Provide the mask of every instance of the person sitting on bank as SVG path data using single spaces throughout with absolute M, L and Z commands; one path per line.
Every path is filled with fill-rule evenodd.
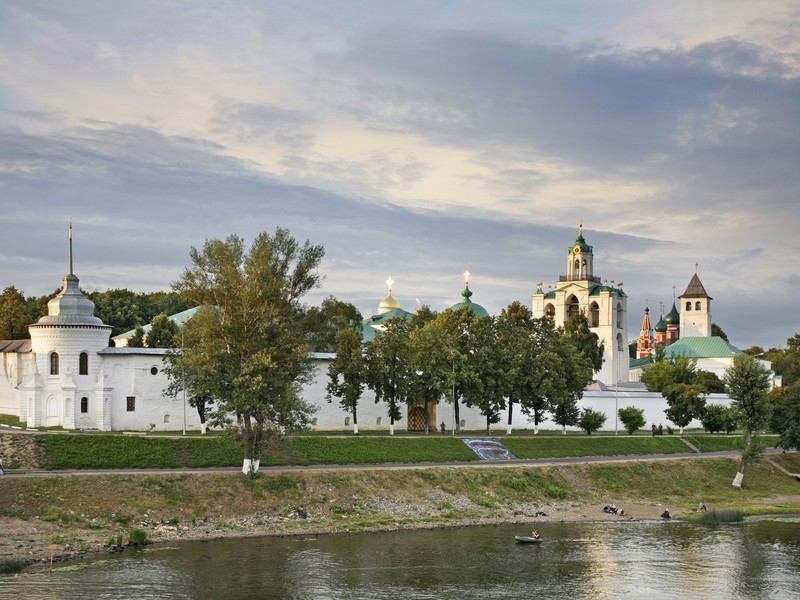
M 705 512 L 707 511 L 707 508 L 703 501 L 702 500 L 699 504 L 699 511 L 704 513 Z
M 671 519 L 671 516 L 668 510 L 666 508 L 660 515 L 662 519 Z
M 535 529 L 532 533 L 532 538 L 535 539 L 540 539 L 540 535 L 538 531 L 536 530 Z

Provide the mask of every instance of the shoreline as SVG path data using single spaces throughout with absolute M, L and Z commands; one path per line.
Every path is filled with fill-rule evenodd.
M 113 553 L 133 551 L 147 547 L 178 542 L 209 542 L 220 539 L 259 537 L 282 537 L 352 535 L 374 533 L 473 527 L 519 525 L 525 530 L 546 523 L 585 523 L 656 522 L 663 521 L 658 515 L 659 505 L 641 503 L 623 507 L 625 515 L 613 515 L 602 512 L 602 507 L 570 503 L 553 503 L 546 515 L 525 514 L 495 515 L 474 515 L 436 520 L 397 520 L 387 523 L 379 523 L 381 516 L 376 516 L 374 523 L 365 525 L 363 520 L 355 529 L 349 521 L 334 521 L 328 517 L 313 520 L 301 519 L 295 522 L 278 522 L 265 525 L 252 523 L 252 517 L 243 517 L 240 523 L 227 523 L 225 528 L 219 529 L 216 522 L 210 521 L 197 525 L 175 525 L 167 523 L 137 523 L 148 535 L 145 543 L 111 547 L 104 542 L 114 535 L 108 531 L 79 529 L 88 538 L 83 542 L 88 547 L 67 548 L 57 551 L 51 549 L 51 539 L 69 527 L 36 519 L 31 521 L 0 516 L 0 530 L 12 537 L 27 536 L 26 544 L 18 543 L 12 551 L 4 538 L 0 538 L 0 561 L 22 561 L 30 568 L 49 567 L 51 554 L 53 564 L 94 558 Z M 670 521 L 681 521 L 676 514 Z

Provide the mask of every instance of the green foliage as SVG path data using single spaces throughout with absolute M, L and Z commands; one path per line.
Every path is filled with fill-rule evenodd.
M 161 313 L 153 318 L 150 331 L 148 332 L 146 341 L 149 348 L 173 348 L 180 345 L 178 337 L 179 327 L 173 320 L 169 319 L 165 313 Z
M 389 462 L 406 463 L 436 461 L 474 461 L 479 459 L 459 438 L 448 436 L 414 438 L 402 437 L 352 437 L 329 437 L 303 436 L 288 438 L 288 451 L 294 457 L 294 461 L 309 464 L 377 464 Z
M 605 422 L 607 417 L 604 413 L 587 408 L 582 411 L 582 412 L 577 425 L 589 435 L 593 432 L 599 430 Z
M 722 329 L 720 326 L 715 323 L 711 323 L 711 335 L 714 336 L 720 337 L 726 341 L 728 341 L 728 337 L 726 333 Z
M 662 392 L 666 399 L 668 408 L 664 411 L 668 419 L 682 429 L 687 426 L 694 419 L 702 418 L 705 408 L 705 399 L 702 395 L 704 391 L 703 385 L 680 383 L 675 383 Z
M 702 385 L 704 386 L 707 393 L 725 393 L 725 383 L 716 375 L 718 374 L 709 371 L 701 370 L 699 372 L 703 379 Z
M 345 326 L 336 334 L 335 347 L 336 354 L 328 369 L 328 382 L 326 386 L 326 397 L 329 403 L 334 397 L 338 398 L 342 409 L 352 414 L 354 429 L 357 425 L 357 413 L 358 403 L 364 390 L 367 373 L 361 342 L 361 332 L 352 326 Z
M 300 480 L 291 476 L 283 475 L 279 475 L 275 476 L 263 477 L 263 485 L 266 490 L 273 494 L 279 494 L 287 490 L 299 488 L 300 484 Z
M 128 536 L 130 543 L 136 545 L 141 545 L 146 543 L 148 538 L 148 534 L 145 530 L 134 528 L 129 531 Z
M 741 354 L 734 357 L 732 363 L 726 371 L 723 379 L 732 401 L 731 406 L 737 413 L 737 419 L 745 430 L 754 431 L 764 428 L 769 423 L 770 407 L 769 393 L 770 389 L 769 374 L 760 362 L 745 354 Z
M 780 435 L 778 446 L 786 450 L 793 448 L 800 448 L 800 385 L 796 385 L 790 389 L 788 393 L 781 395 L 782 399 L 779 404 L 781 413 L 785 418 L 776 428 Z
M 306 332 L 309 342 L 309 350 L 313 352 L 335 352 L 337 344 L 337 335 L 344 328 L 348 327 L 360 329 L 361 324 L 363 319 L 359 311 L 353 304 L 341 301 L 332 296 L 328 296 L 322 302 L 320 307 L 310 307 L 304 311 L 303 320 L 303 328 Z
M 699 514 L 696 522 L 706 525 L 716 526 L 721 524 L 730 523 L 740 523 L 744 521 L 744 513 L 739 510 L 721 510 L 713 509 Z
M 366 384 L 374 392 L 376 404 L 383 401 L 386 405 L 391 427 L 402 417 L 401 406 L 407 401 L 410 389 L 411 369 L 408 322 L 404 319 L 394 318 L 387 322 L 384 330 L 377 332 L 375 336 L 367 345 L 365 354 L 366 370 Z
M 174 287 L 189 303 L 202 308 L 183 327 L 183 349 L 171 356 L 170 377 L 177 381 L 177 387 L 192 388 L 192 395 L 216 400 L 210 420 L 221 425 L 228 425 L 229 415 L 236 415 L 237 421 L 233 426 L 240 432 L 246 459 L 257 459 L 278 431 L 306 427 L 314 409 L 300 397 L 300 385 L 310 379 L 311 369 L 301 315 L 301 301 L 307 292 L 319 285 L 320 279 L 317 269 L 324 254 L 323 247 L 306 241 L 302 246 L 284 229 L 277 228 L 273 235 L 262 233 L 256 236 L 248 251 L 241 237 L 231 235 L 225 240 L 207 240 L 202 250 L 190 249 L 191 265 L 184 270 Z
M 731 407 L 715 404 L 710 404 L 705 407 L 705 412 L 701 418 L 701 422 L 705 430 L 712 434 L 721 431 L 729 434 L 737 429 L 736 412 Z
M 660 392 L 666 397 L 665 393 L 673 384 L 702 385 L 703 377 L 696 369 L 696 360 L 682 354 L 667 358 L 663 357 L 662 353 L 657 353 L 652 364 L 643 371 L 641 379 L 649 391 Z
M 135 326 L 134 334 L 127 340 L 127 347 L 134 348 L 141 348 L 145 347 L 146 335 L 143 327 L 140 323 Z
M 0 559 L 0 575 L 6 574 L 4 575 L 16 574 L 22 572 L 25 568 L 27 564 L 23 561 L 14 559 Z
M 569 318 L 564 325 L 564 332 L 583 356 L 587 358 L 594 373 L 602 368 L 604 349 L 603 345 L 596 334 L 590 330 L 586 315 L 582 312 L 578 312 Z
M 25 422 L 20 421 L 19 417 L 15 415 L 0 414 L 0 424 L 6 425 L 10 426 L 21 427 L 25 426 Z
M 800 333 L 798 333 L 787 339 L 787 349 L 771 349 L 765 353 L 765 359 L 772 361 L 772 366 L 775 372 L 783 377 L 783 385 L 791 388 L 800 383 Z
M 639 409 L 633 406 L 618 409 L 618 415 L 620 420 L 628 433 L 632 434 L 639 429 L 645 426 L 646 422 L 643 409 Z
M 15 340 L 26 339 L 29 337 L 27 325 L 31 324 L 30 316 L 26 308 L 26 301 L 22 293 L 17 290 L 13 285 L 5 288 L 0 296 L 0 340 Z

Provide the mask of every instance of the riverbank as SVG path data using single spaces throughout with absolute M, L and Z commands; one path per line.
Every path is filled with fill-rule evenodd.
M 531 467 L 503 467 L 475 466 L 420 469 L 266 473 L 254 478 L 235 473 L 199 473 L 168 475 L 50 475 L 42 477 L 3 476 L 0 489 L 0 561 L 49 562 L 52 551 L 55 560 L 66 560 L 124 548 L 128 541 L 146 536 L 148 543 L 263 535 L 313 535 L 386 530 L 519 523 L 524 532 L 534 523 L 569 521 L 656 520 L 666 507 L 675 518 L 691 518 L 700 499 L 712 508 L 735 508 L 748 514 L 771 513 L 800 513 L 800 482 L 787 474 L 800 472 L 800 456 L 793 454 L 777 455 L 747 468 L 743 490 L 731 488 L 737 461 L 723 458 Z M 625 514 L 607 515 L 601 507 L 613 501 Z

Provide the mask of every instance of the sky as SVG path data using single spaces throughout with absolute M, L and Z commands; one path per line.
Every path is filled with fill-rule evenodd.
M 67 270 L 67 222 L 74 221 L 74 269 L 86 291 L 126 288 L 139 292 L 167 290 L 189 263 L 190 249 L 235 233 L 249 242 L 258 233 L 287 227 L 295 238 L 325 245 L 322 286 L 306 298 L 310 305 L 331 294 L 371 316 L 393 278 L 393 294 L 408 311 L 420 303 L 439 311 L 460 301 L 467 270 L 474 300 L 495 315 L 515 299 L 528 305 L 539 281 L 552 286 L 567 270 L 567 253 L 582 221 L 584 237 L 594 248 L 594 275 L 622 284 L 628 298 L 628 338 L 637 338 L 646 305 L 657 320 L 697 272 L 711 298 L 711 316 L 737 347 L 782 347 L 800 328 L 796 305 L 800 290 L 800 6 L 796 1 L 634 0 L 353 1 L 5 0 L 0 10 L 0 289 L 13 285 L 28 296 L 52 293 Z

